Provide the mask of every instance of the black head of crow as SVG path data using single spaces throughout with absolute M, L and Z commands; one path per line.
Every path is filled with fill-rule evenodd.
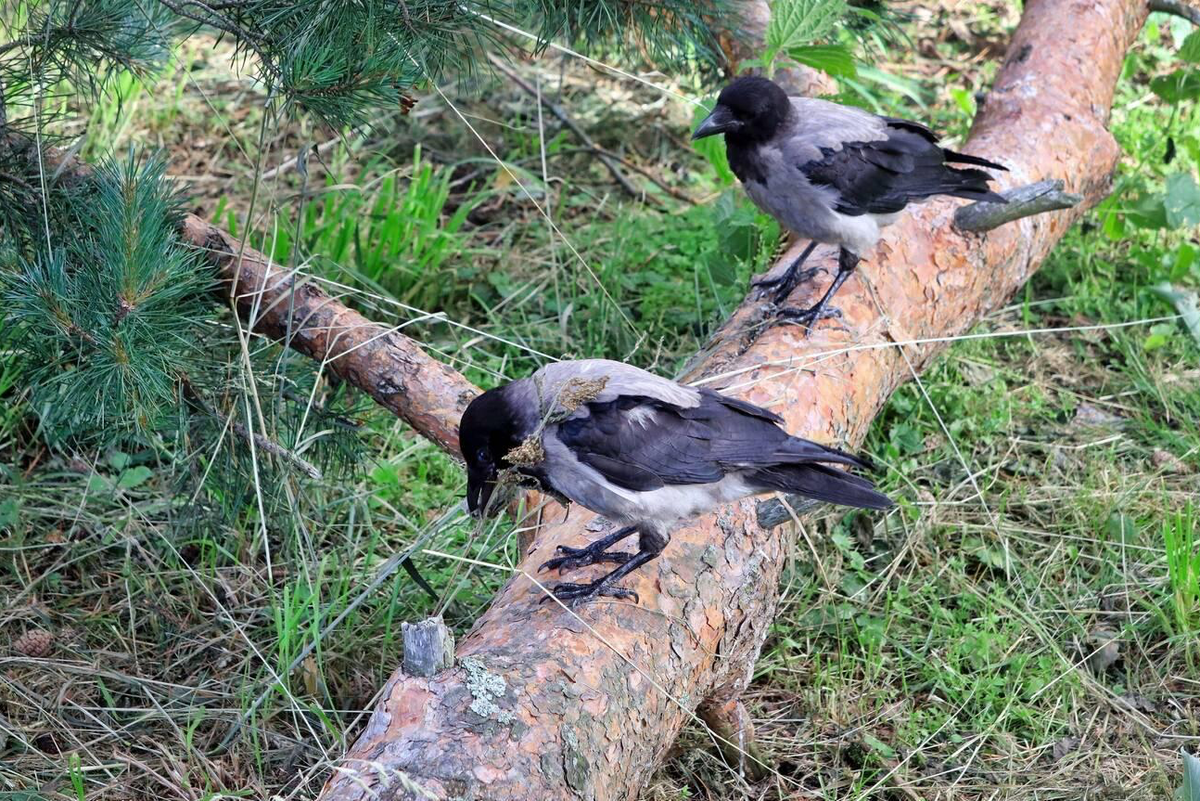
M 839 271 L 821 300 L 808 310 L 779 308 L 779 316 L 811 326 L 824 317 L 840 314 L 827 304 L 864 254 L 878 242 L 882 228 L 894 222 L 906 206 L 940 195 L 1002 203 L 1007 201 L 988 187 L 994 177 L 978 167 L 1005 170 L 1002 166 L 989 160 L 939 147 L 937 135 L 920 123 L 880 115 L 819 99 L 787 96 L 783 89 L 766 78 L 752 76 L 737 78 L 719 94 L 717 105 L 692 135 L 696 139 L 724 133 L 728 163 L 756 205 L 810 244 L 780 279 L 763 283 L 776 286 L 775 303 L 781 305 L 799 282 L 814 275 L 816 271 L 800 272 L 800 266 L 819 242 L 839 246 Z
M 562 555 L 545 563 L 542 568 L 572 568 L 604 562 L 618 565 L 612 572 L 588 584 L 559 583 L 553 592 L 561 600 L 585 599 L 600 595 L 637 598 L 615 582 L 655 557 L 667 546 L 674 524 L 740 498 L 779 490 L 843 505 L 880 509 L 892 504 L 869 481 L 832 465 L 863 468 L 867 464 L 851 454 L 788 435 L 778 416 L 753 404 L 709 390 L 685 386 L 618 362 L 585 359 L 547 365 L 532 376 L 486 392 L 470 404 L 460 424 L 460 441 L 468 472 L 468 504 L 474 513 L 486 512 L 501 472 L 512 467 L 523 480 L 555 496 L 575 502 L 624 527 L 584 548 L 559 548 Z M 639 536 L 636 553 L 609 549 L 636 532 Z
M 489 504 L 500 477 L 501 471 L 510 466 L 504 457 L 520 445 L 523 437 L 519 436 L 519 424 L 508 408 L 502 387 L 485 392 L 474 399 L 463 414 L 460 424 L 460 446 L 467 468 L 468 481 L 467 496 L 468 506 L 472 515 L 482 516 L 489 511 Z
M 711 114 L 697 127 L 691 139 L 695 140 L 719 134 L 725 134 L 727 143 L 731 142 L 748 145 L 770 139 L 787 120 L 790 112 L 790 100 L 785 91 L 771 80 L 755 76 L 748 76 L 738 79 L 723 89 Z

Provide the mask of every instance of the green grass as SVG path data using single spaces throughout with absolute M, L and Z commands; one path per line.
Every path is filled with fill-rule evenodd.
M 1031 335 L 1023 331 L 1125 323 L 1174 314 L 1149 288 L 1163 280 L 1195 290 L 1200 276 L 1194 233 L 1146 226 L 1143 199 L 1162 195 L 1170 176 L 1198 167 L 1195 103 L 1169 108 L 1148 94 L 1148 79 L 1171 68 L 1164 22 L 1130 55 L 1112 121 L 1126 155 L 1113 197 L 1071 230 L 1021 294 L 977 329 L 1004 335 L 959 342 L 921 377 L 924 389 L 901 387 L 874 423 L 866 448 L 883 466 L 882 487 L 902 503 L 890 516 L 829 515 L 806 527 L 785 574 L 782 604 L 746 698 L 763 743 L 782 774 L 824 800 L 1166 798 L 1181 784 L 1180 737 L 1198 737 L 1196 643 L 1200 628 L 1196 490 L 1200 456 L 1200 347 L 1177 322 Z M 369 403 L 341 402 L 297 433 L 305 404 L 279 399 L 281 430 L 302 436 L 349 421 L 358 432 L 345 469 L 313 483 L 275 467 L 261 476 L 279 495 L 260 518 L 255 488 L 221 481 L 234 448 L 196 451 L 195 468 L 215 476 L 202 493 L 180 496 L 152 446 L 130 453 L 80 453 L 43 446 L 13 358 L 0 351 L 0 587 L 8 600 L 0 625 L 14 637 L 37 628 L 55 637 L 50 654 L 33 662 L 0 645 L 0 789 L 59 798 L 310 796 L 400 656 L 399 624 L 442 609 L 458 633 L 468 629 L 507 574 L 448 560 L 416 559 L 442 598 L 431 601 L 400 570 L 368 589 L 388 557 L 409 547 L 462 497 L 464 478 L 454 462 Z M 695 153 L 681 149 L 692 112 L 660 104 L 658 94 L 567 68 L 563 103 L 604 147 L 625 153 L 701 203 L 682 203 L 630 172 L 662 205 L 625 197 L 598 164 L 555 127 L 545 132 L 546 172 L 534 104 L 510 86 L 459 101 L 596 275 L 592 275 L 453 115 L 423 100 L 412 115 L 309 161 L 307 183 L 292 169 L 266 184 L 253 240 L 281 261 L 346 286 L 344 298 L 381 322 L 399 324 L 435 311 L 471 330 L 428 318 L 404 328 L 483 385 L 530 371 L 543 354 L 624 358 L 670 374 L 695 350 L 773 255 L 779 233 Z M 160 136 L 184 174 L 227 176 L 194 184 L 198 211 L 244 231 L 252 176 L 234 141 L 253 153 L 261 117 L 257 102 L 233 102 L 226 72 L 196 54 L 149 92 L 130 89 L 124 111 L 97 109 L 88 146 L 100 154 L 138 136 Z M 965 134 L 972 92 L 987 85 L 995 64 L 928 76 L 1003 34 L 1014 13 L 1003 7 L 980 9 L 975 43 L 935 38 L 936 64 L 917 57 L 885 67 L 919 90 L 926 112 L 880 81 L 862 83 L 890 112 L 926 115 L 950 135 Z M 690 728 L 645 798 L 784 798 L 776 787 L 747 787 L 710 751 L 705 734 Z M 430 548 L 505 565 L 517 558 L 507 522 L 480 531 L 461 519 L 433 534 Z M 277 164 L 320 135 L 297 124 L 272 131 L 264 166 Z M 227 753 L 214 748 L 240 720 L 242 737 Z M 280 354 L 266 348 L 254 356 L 268 376 Z M 244 381 L 230 366 L 231 397 L 241 399 Z M 316 397 L 333 405 L 337 391 L 321 382 Z M 273 405 L 278 387 L 264 378 L 260 393 Z M 542 73 L 543 87 L 557 86 L 557 66 Z M 1115 637 L 1115 659 L 1097 658 Z

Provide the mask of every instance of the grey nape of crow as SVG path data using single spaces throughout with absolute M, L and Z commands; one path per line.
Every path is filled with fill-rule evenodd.
M 637 594 L 615 583 L 663 552 L 674 524 L 745 496 L 780 491 L 850 506 L 883 510 L 893 503 L 867 480 L 832 466 L 868 467 L 862 458 L 787 434 L 778 415 L 752 404 L 705 389 L 685 386 L 622 363 L 602 359 L 551 363 L 531 376 L 488 391 L 471 401 L 460 423 L 460 442 L 468 473 L 467 501 L 473 515 L 488 515 L 495 488 L 507 469 L 521 483 L 577 503 L 624 527 L 584 548 L 558 547 L 562 555 L 543 564 L 542 569 L 570 569 L 607 561 L 618 567 L 591 584 L 559 583 L 552 590 L 559 599 L 574 601 L 604 595 L 637 600 Z M 640 536 L 636 553 L 608 549 L 636 532 Z
M 738 78 L 720 92 L 716 106 L 694 131 L 693 140 L 724 133 L 729 165 L 757 206 L 810 244 L 779 279 L 763 282 L 759 286 L 777 286 L 774 301 L 780 306 L 799 282 L 811 278 L 815 271 L 801 272 L 800 267 L 818 243 L 839 245 L 838 271 L 827 293 L 811 309 L 779 309 L 778 315 L 810 327 L 823 318 L 841 315 L 827 305 L 865 253 L 878 242 L 882 228 L 894 222 L 906 205 L 939 195 L 1002 203 L 1006 200 L 987 186 L 994 178 L 982 169 L 949 167 L 954 162 L 1006 171 L 1005 167 L 988 160 L 938 147 L 938 137 L 924 125 L 818 99 L 788 96 L 784 90 L 767 78 L 750 76 Z

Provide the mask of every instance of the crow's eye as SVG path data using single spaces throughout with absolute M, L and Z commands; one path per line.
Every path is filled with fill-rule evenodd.
M 491 458 L 489 450 L 485 447 L 481 447 L 476 454 L 476 459 L 477 463 L 486 464 L 491 462 Z

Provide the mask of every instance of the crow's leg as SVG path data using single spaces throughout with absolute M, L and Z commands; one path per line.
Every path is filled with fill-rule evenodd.
M 623 564 L 634 558 L 635 554 L 624 552 L 608 552 L 608 548 L 633 534 L 637 529 L 633 526 L 627 526 L 601 539 L 595 541 L 585 548 L 573 548 L 562 545 L 557 546 L 557 551 L 564 555 L 547 561 L 540 566 L 539 571 L 564 569 L 571 570 L 584 566 L 604 562 Z
M 614 585 L 617 581 L 658 556 L 666 546 L 670 536 L 642 530 L 639 536 L 639 550 L 631 559 L 608 574 L 593 582 L 587 584 L 561 583 L 552 588 L 553 596 L 561 601 L 568 601 L 572 604 L 602 596 L 631 599 L 636 603 L 640 603 L 640 599 L 636 592 Z
M 782 308 L 777 311 L 777 318 L 794 322 L 811 329 L 820 319 L 840 317 L 842 312 L 838 309 L 829 307 L 829 302 L 856 267 L 860 260 L 858 256 L 845 248 L 839 250 L 838 271 L 831 285 L 822 298 L 813 306 L 807 309 Z
M 791 264 L 780 278 L 766 279 L 753 282 L 752 286 L 764 290 L 775 289 L 774 302 L 779 305 L 784 302 L 790 294 L 792 290 L 802 282 L 809 280 L 824 269 L 819 267 L 800 272 L 800 268 L 818 244 L 816 241 L 812 241 Z

